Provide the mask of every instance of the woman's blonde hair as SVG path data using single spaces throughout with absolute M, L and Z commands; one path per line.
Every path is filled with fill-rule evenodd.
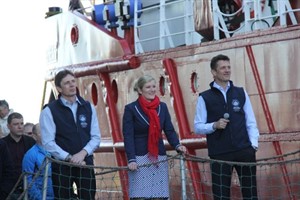
M 138 88 L 139 89 L 141 90 L 145 84 L 149 82 L 154 80 L 155 82 L 155 80 L 152 76 L 148 75 L 143 75 L 145 76 L 140 77 L 136 82 L 134 86 L 134 91 L 138 92 Z

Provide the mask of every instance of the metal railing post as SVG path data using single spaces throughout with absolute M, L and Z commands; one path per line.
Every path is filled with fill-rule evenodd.
M 285 9 L 285 2 L 283 1 L 277 1 L 277 5 L 278 13 L 280 21 L 280 26 L 286 26 L 287 23 Z
M 27 175 L 25 172 L 23 179 L 23 187 L 25 191 L 26 191 L 24 196 L 24 200 L 28 200 L 28 184 L 27 179 Z
M 46 162 L 45 166 L 45 170 L 43 180 L 43 187 L 42 196 L 42 200 L 46 200 L 47 194 L 47 189 L 48 177 L 50 176 L 48 176 L 50 164 L 51 164 L 50 159 L 49 161 L 48 157 L 44 158 L 46 159 L 45 162 Z
M 218 7 L 219 9 L 218 5 L 218 1 L 216 0 L 212 0 L 213 4 L 213 16 L 214 32 L 214 38 L 215 40 L 219 40 L 220 39 L 219 26 Z
M 182 153 L 180 156 L 180 166 L 181 180 L 182 196 L 182 200 L 187 200 L 186 189 L 186 170 L 184 161 L 184 157 Z

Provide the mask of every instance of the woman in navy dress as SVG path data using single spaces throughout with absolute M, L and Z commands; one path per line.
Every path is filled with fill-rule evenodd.
M 162 135 L 162 131 L 163 131 L 170 145 L 177 151 L 185 153 L 186 151 L 186 147 L 180 144 L 178 137 L 173 126 L 169 112 L 166 104 L 160 101 L 156 93 L 156 82 L 154 78 L 148 75 L 146 75 L 139 78 L 136 83 L 134 89 L 139 95 L 137 100 L 131 103 L 126 105 L 123 118 L 123 132 L 125 148 L 128 162 L 128 166 L 130 170 L 128 173 L 129 179 L 129 197 L 132 199 L 169 199 L 169 193 L 168 168 L 168 162 L 159 162 L 167 159 L 165 146 L 164 145 Z M 152 164 L 147 166 L 137 167 L 145 164 Z

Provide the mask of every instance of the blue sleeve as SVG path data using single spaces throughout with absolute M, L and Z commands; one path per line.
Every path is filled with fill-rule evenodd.
M 127 157 L 129 163 L 131 162 L 135 162 L 135 152 L 134 133 L 134 124 L 133 113 L 132 108 L 131 110 L 129 106 L 125 106 L 125 108 L 123 118 L 123 130 L 124 144 Z
M 38 200 L 42 199 L 42 193 L 37 184 L 38 182 L 37 178 L 32 184 L 33 176 L 34 178 L 34 173 L 36 173 L 36 168 L 38 168 L 37 163 L 36 165 L 37 156 L 35 152 L 30 149 L 25 155 L 23 159 L 22 166 L 23 173 L 24 172 L 28 173 L 27 176 L 27 182 L 28 186 L 31 185 L 31 186 L 28 191 L 28 193 L 30 197 L 30 199 Z

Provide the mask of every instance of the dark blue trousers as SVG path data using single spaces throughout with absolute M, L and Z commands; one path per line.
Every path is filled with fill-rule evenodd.
M 230 192 L 231 180 L 233 169 L 235 169 L 239 177 L 241 188 L 242 195 L 244 200 L 254 200 L 258 199 L 257 194 L 256 171 L 256 165 L 244 165 L 230 164 L 219 162 L 214 162 L 214 160 L 211 164 L 212 186 L 213 193 L 214 197 L 214 200 L 230 200 Z M 256 163 L 256 151 L 253 147 L 249 147 L 238 151 L 224 154 L 215 156 L 211 156 L 210 158 L 216 160 L 236 162 L 243 162 Z

